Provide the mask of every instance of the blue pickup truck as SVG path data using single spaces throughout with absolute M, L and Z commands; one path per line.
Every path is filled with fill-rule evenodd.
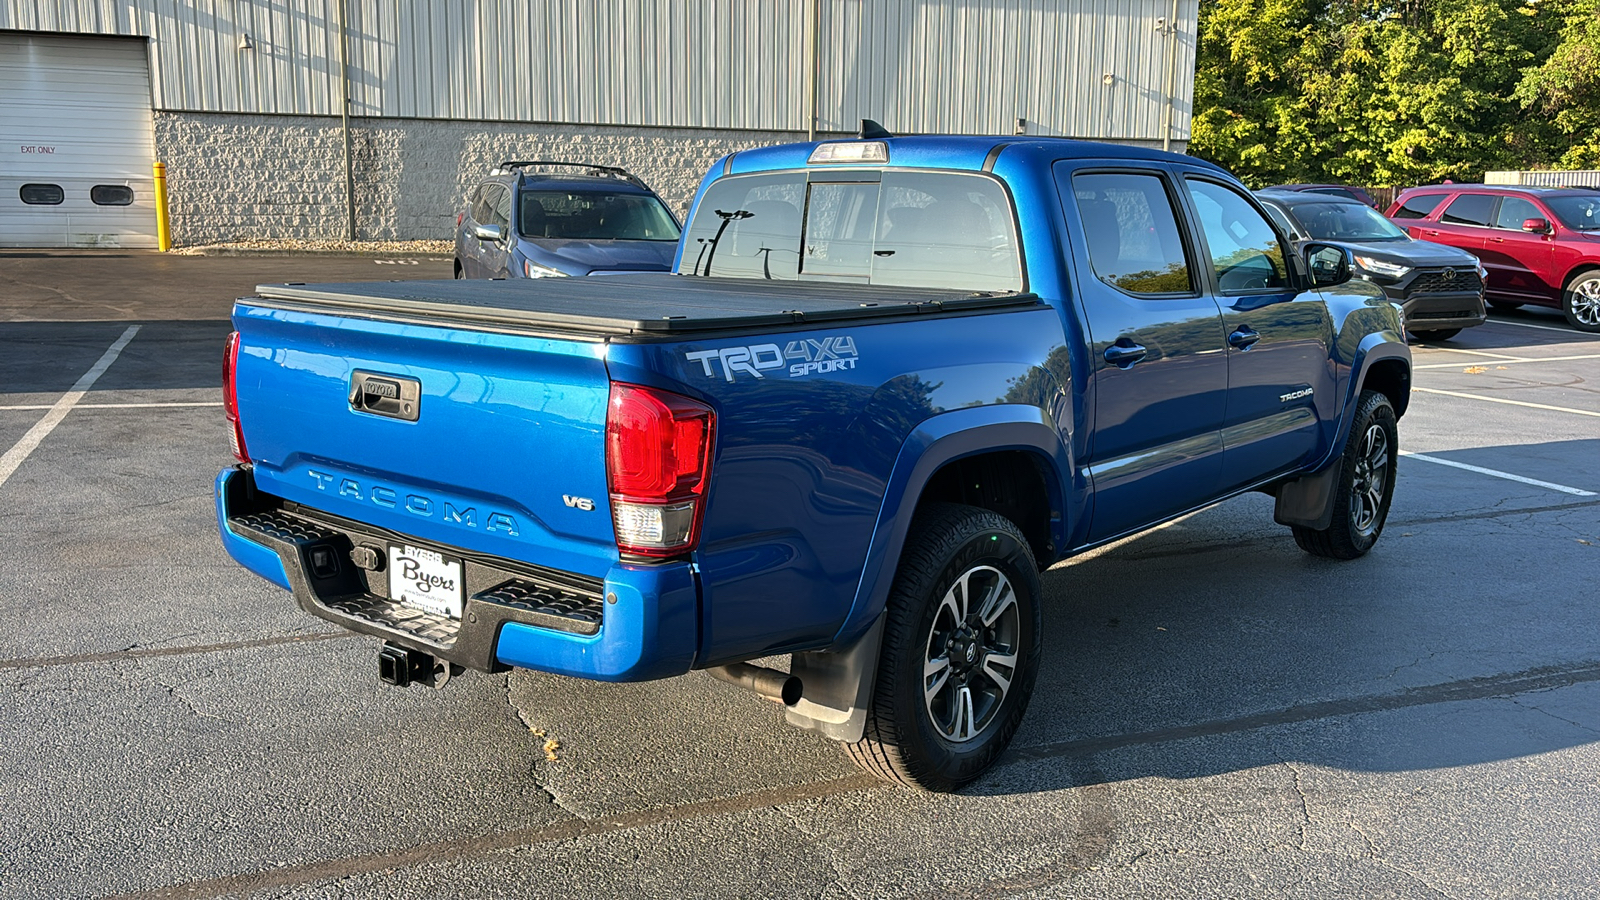
M 1004 750 L 1022 719 L 1041 659 L 1041 568 L 1245 491 L 1274 494 L 1276 518 L 1308 553 L 1347 560 L 1366 553 L 1382 532 L 1394 485 L 1398 420 L 1407 408 L 1411 365 L 1397 308 L 1351 272 L 1347 249 L 1310 242 L 1294 254 L 1248 191 L 1221 169 L 1197 159 L 1143 149 L 1030 137 L 878 137 L 775 146 L 725 157 L 703 179 L 671 273 L 535 281 L 263 285 L 236 304 L 225 366 L 225 402 L 237 463 L 215 482 L 220 534 L 234 560 L 292 593 L 305 612 L 382 640 L 378 674 L 388 684 L 441 684 L 456 673 L 522 668 L 606 681 L 658 679 L 702 670 L 783 703 L 788 722 L 836 738 L 867 771 L 922 789 L 952 790 L 980 775 Z M 788 672 L 750 662 L 788 654 Z

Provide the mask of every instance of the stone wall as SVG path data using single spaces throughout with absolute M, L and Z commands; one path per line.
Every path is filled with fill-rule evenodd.
M 496 164 L 507 159 L 568 160 L 622 166 L 650 185 L 682 216 L 705 170 L 722 155 L 743 149 L 805 139 L 802 133 L 497 123 L 441 120 L 352 118 L 351 122 L 357 240 L 450 239 L 467 190 Z M 173 243 L 179 246 L 250 238 L 341 239 L 345 237 L 343 142 L 338 118 L 157 111 L 154 120 L 157 157 L 166 164 Z M 1127 141 L 1132 144 L 1159 147 L 1159 142 Z
M 467 190 L 499 161 L 512 158 L 569 160 L 621 166 L 649 183 L 680 215 L 685 212 L 703 173 L 717 158 L 737 150 L 802 139 L 804 135 L 791 132 L 720 132 L 703 130 L 359 118 L 351 120 L 357 238 L 375 240 L 450 239 Z M 166 163 L 173 239 L 177 246 L 253 238 L 342 239 L 345 235 L 343 145 L 339 119 L 320 117 L 156 112 L 154 125 L 157 157 Z

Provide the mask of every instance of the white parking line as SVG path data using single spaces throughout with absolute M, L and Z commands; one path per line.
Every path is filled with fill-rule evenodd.
M 45 416 L 37 423 L 12 447 L 0 459 L 0 487 L 4 484 L 22 463 L 79 402 L 88 390 L 119 356 L 122 351 L 138 332 L 142 326 L 134 325 L 128 327 L 118 340 L 114 342 L 90 370 L 80 377 L 70 390 L 51 406 Z
M 141 402 L 119 403 L 81 403 L 76 405 L 75 409 L 114 409 L 137 408 L 174 408 L 197 407 L 219 407 L 223 405 L 221 401 L 201 401 L 199 402 Z M 51 409 L 54 405 L 36 404 L 27 405 L 0 405 L 0 411 L 38 410 Z
M 1490 318 L 1486 324 L 1508 325 L 1543 330 L 1548 330 L 1562 332 L 1568 334 L 1583 334 L 1575 329 L 1570 327 L 1562 327 L 1543 325 L 1521 322 L 1502 320 L 1504 319 Z
M 1412 391 L 1417 392 L 1441 395 L 1547 410 L 1600 418 L 1600 412 L 1585 410 L 1500 398 L 1491 397 L 1459 392 L 1413 387 Z
M 1484 357 L 1504 361 L 1527 361 L 1526 357 L 1519 357 L 1501 353 L 1496 353 L 1447 347 L 1429 348 L 1435 351 L 1470 355 Z
M 1399 455 L 1409 458 L 1534 486 L 1582 497 L 1597 496 L 1594 492 L 1524 477 L 1501 471 L 1470 465 L 1427 455 L 1401 450 Z
M 1516 358 L 1510 357 L 1494 360 L 1499 365 L 1512 364 L 1537 363 L 1550 362 L 1600 359 L 1600 354 L 1563 356 L 1543 358 Z M 1455 363 L 1437 363 L 1413 366 L 1414 369 L 1431 369 L 1460 368 L 1464 363 L 1457 362 Z

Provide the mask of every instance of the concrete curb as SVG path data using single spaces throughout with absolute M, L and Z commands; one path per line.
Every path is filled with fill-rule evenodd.
M 426 251 L 337 250 L 307 249 L 208 248 L 174 252 L 170 255 L 188 257 L 300 257 L 311 256 L 357 258 L 385 258 L 448 261 L 452 259 L 450 252 Z

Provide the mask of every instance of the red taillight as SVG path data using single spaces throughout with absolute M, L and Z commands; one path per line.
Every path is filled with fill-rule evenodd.
M 692 399 L 657 389 L 622 383 L 611 384 L 606 427 L 606 463 L 617 546 L 624 552 L 648 556 L 671 556 L 691 550 L 697 542 L 715 432 L 714 414 L 710 407 Z
M 223 398 L 225 414 L 230 427 L 230 441 L 233 454 L 239 462 L 247 464 L 251 462 L 242 433 L 238 410 L 236 382 L 237 365 L 240 342 L 239 332 L 232 332 L 228 339 L 223 370 Z

